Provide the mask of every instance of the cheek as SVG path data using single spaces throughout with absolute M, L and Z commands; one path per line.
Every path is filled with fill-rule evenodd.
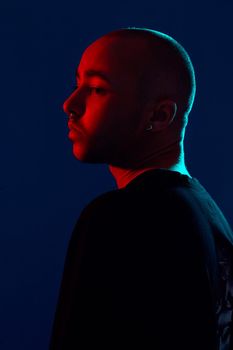
M 83 117 L 83 126 L 86 130 L 92 134 L 99 133 L 103 133 L 108 131 L 113 129 L 111 128 L 117 128 L 117 125 L 121 125 L 121 120 L 125 109 L 122 101 L 112 98 L 93 99 L 91 101 L 89 100 L 86 106 L 85 114 Z
M 122 145 L 131 141 L 138 137 L 139 121 L 141 118 L 137 99 L 131 94 L 125 92 L 124 94 L 111 94 L 108 96 L 92 96 L 87 100 L 85 113 L 80 121 L 85 132 L 86 138 L 86 142 L 95 144 L 101 144 L 116 145 L 120 143 Z

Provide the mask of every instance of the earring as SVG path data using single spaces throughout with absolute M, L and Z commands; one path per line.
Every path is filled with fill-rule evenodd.
M 144 130 L 148 131 L 151 130 L 153 127 L 151 123 L 149 127 Z

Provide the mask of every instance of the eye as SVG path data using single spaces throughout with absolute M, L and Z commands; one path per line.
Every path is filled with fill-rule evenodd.
M 103 88 L 99 87 L 93 87 L 95 86 L 87 88 L 92 92 L 90 93 L 95 92 L 97 94 L 105 94 L 106 92 L 107 91 Z M 73 91 L 77 90 L 79 87 L 78 85 L 74 85 L 73 87 Z
M 95 92 L 97 94 L 104 94 L 105 93 L 105 89 L 98 87 L 90 87 L 90 90 Z

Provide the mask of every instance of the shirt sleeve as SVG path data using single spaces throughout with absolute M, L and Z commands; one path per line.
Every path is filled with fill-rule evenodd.
M 90 231 L 91 233 L 91 215 L 87 207 L 81 213 L 74 227 L 68 244 L 61 281 L 56 308 L 50 337 L 49 350 L 71 350 L 77 340 L 77 344 L 80 344 L 82 332 L 80 332 L 80 324 L 84 315 L 84 310 L 87 299 L 87 293 L 83 290 L 85 289 L 82 276 L 86 276 L 85 265 L 85 261 L 87 258 L 87 253 L 86 240 Z M 80 337 L 80 341 L 76 339 Z
M 132 205 L 130 212 L 117 205 L 114 209 L 107 201 L 87 208 L 81 215 L 74 229 L 67 252 L 57 308 L 50 350 L 87 349 L 97 347 L 104 349 L 131 348 L 169 350 L 173 348 L 181 350 L 216 350 L 215 346 L 213 309 L 208 272 L 204 261 L 202 249 L 198 238 L 201 229 L 198 218 L 181 203 L 169 209 L 162 206 L 143 211 Z

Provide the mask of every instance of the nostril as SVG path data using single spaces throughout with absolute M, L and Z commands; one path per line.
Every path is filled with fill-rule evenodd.
M 68 114 L 69 121 L 70 120 L 74 121 L 78 119 L 78 115 L 73 111 L 70 111 L 66 114 Z
M 69 116 L 70 119 L 74 119 L 75 115 L 75 113 L 71 112 L 70 112 L 68 116 Z

